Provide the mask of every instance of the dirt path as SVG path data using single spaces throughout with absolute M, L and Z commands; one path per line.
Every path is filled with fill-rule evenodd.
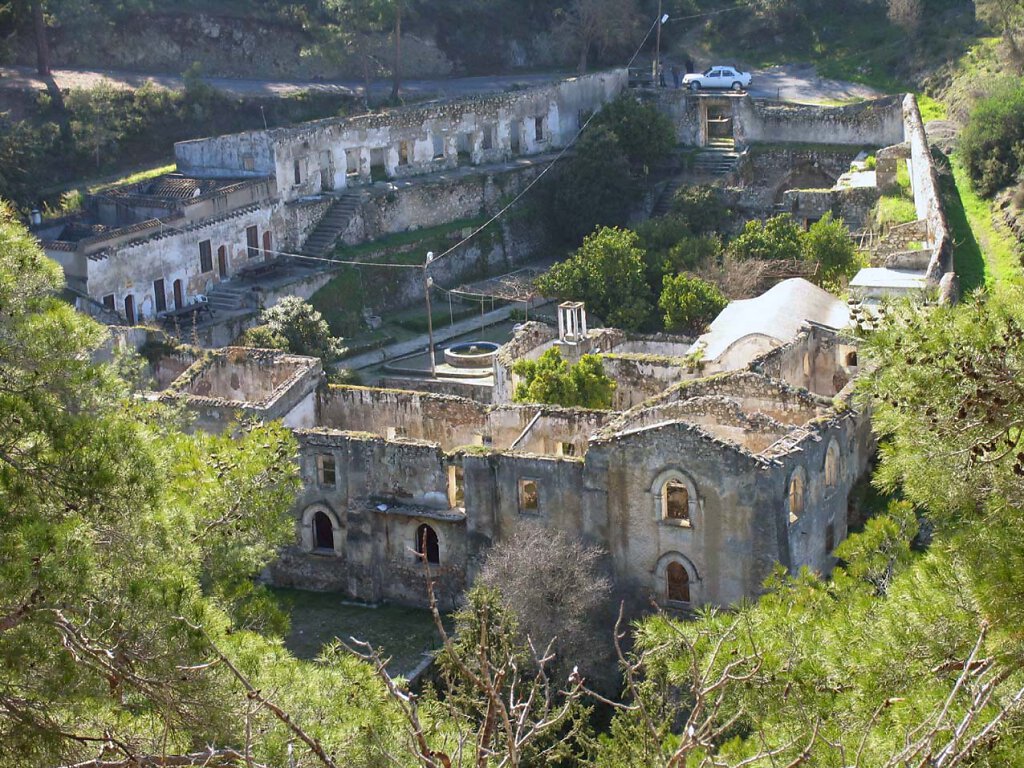
M 881 93 L 866 86 L 818 77 L 813 65 L 788 64 L 755 71 L 751 94 L 756 97 L 811 103 L 834 103 L 874 97 Z M 553 82 L 565 77 L 568 73 L 548 73 L 490 76 L 408 81 L 403 84 L 403 91 L 410 96 L 460 97 L 475 94 L 499 92 L 515 87 L 527 87 Z M 280 97 L 304 91 L 330 92 L 350 95 L 361 94 L 363 85 L 354 81 L 313 82 L 307 81 L 249 80 L 225 78 L 205 78 L 209 84 L 234 95 Z M 93 88 L 103 83 L 122 88 L 137 88 L 148 82 L 169 89 L 183 89 L 182 78 L 175 75 L 147 74 L 100 70 L 59 69 L 54 71 L 54 79 L 62 89 Z M 0 87 L 27 90 L 45 90 L 46 84 L 31 67 L 0 67 Z M 390 81 L 377 81 L 370 88 L 374 98 L 385 98 L 390 91 Z

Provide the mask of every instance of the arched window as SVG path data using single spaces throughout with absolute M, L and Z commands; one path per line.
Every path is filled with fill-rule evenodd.
M 418 527 L 416 533 L 416 552 L 420 559 L 431 564 L 438 564 L 440 560 L 439 553 L 439 541 L 436 532 L 429 526 L 425 524 Z
M 696 516 L 699 511 L 695 486 L 687 476 L 677 469 L 671 468 L 659 474 L 655 479 L 650 492 L 655 495 L 657 520 L 683 527 L 692 527 L 695 523 Z
M 330 550 L 335 550 L 334 533 L 332 522 L 328 515 L 322 511 L 317 511 L 313 517 L 313 529 L 314 549 L 321 550 Z
M 840 450 L 837 442 L 833 439 L 829 445 L 826 452 L 824 467 L 824 478 L 826 487 L 830 489 L 834 488 L 838 485 L 840 472 Z
M 690 525 L 689 504 L 689 493 L 685 484 L 676 480 L 669 480 L 663 487 L 663 497 L 662 501 L 664 512 L 664 518 L 668 520 L 677 520 Z
M 802 468 L 797 468 L 790 477 L 788 492 L 789 521 L 794 524 L 803 513 L 805 501 L 805 480 Z
M 666 572 L 666 581 L 667 585 L 666 600 L 673 602 L 690 602 L 690 596 L 689 575 L 683 565 L 678 562 L 671 562 L 667 565 Z

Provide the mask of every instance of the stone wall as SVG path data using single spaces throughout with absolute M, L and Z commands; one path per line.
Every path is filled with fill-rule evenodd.
M 257 227 L 260 246 L 259 259 L 265 258 L 262 249 L 264 233 L 270 231 L 272 247 L 276 247 L 280 231 L 285 230 L 279 207 L 253 205 L 193 225 L 169 227 L 144 239 L 118 246 L 111 246 L 93 256 L 82 256 L 88 266 L 87 290 L 90 297 L 102 303 L 104 296 L 113 294 L 116 311 L 123 313 L 126 296 L 133 295 L 138 319 L 153 318 L 157 312 L 154 294 L 154 282 L 163 279 L 167 309 L 174 308 L 174 282 L 181 280 L 183 302 L 188 303 L 198 294 L 207 294 L 220 279 L 218 272 L 218 256 L 220 248 L 224 248 L 228 276 L 234 274 L 239 268 L 252 261 L 248 256 L 246 233 L 248 227 Z M 202 271 L 199 243 L 210 240 L 211 256 L 211 271 Z
M 361 387 L 330 386 L 320 394 L 320 424 L 326 428 L 388 436 L 389 430 L 397 430 L 406 437 L 436 442 L 447 450 L 463 445 L 479 444 L 479 438 L 486 430 L 487 419 L 485 406 L 464 398 L 400 390 L 385 390 Z
M 349 118 L 320 120 L 297 127 L 258 131 L 178 143 L 174 148 L 179 168 L 191 174 L 210 176 L 261 174 L 275 177 L 279 196 L 287 201 L 326 191 L 369 184 L 381 174 L 393 179 L 454 169 L 459 166 L 502 162 L 516 157 L 540 154 L 566 146 L 577 133 L 582 115 L 596 111 L 622 91 L 628 78 L 625 69 L 576 77 L 556 84 L 502 94 L 474 97 Z
M 830 190 L 842 174 L 848 171 L 859 149 L 822 145 L 810 147 L 791 147 L 784 144 L 765 144 L 751 147 L 742 157 L 736 170 L 730 178 L 730 187 L 740 189 L 734 205 L 744 213 L 767 217 L 776 211 L 776 207 L 785 203 L 787 190 L 813 190 L 816 194 L 823 190 Z
M 884 147 L 903 141 L 903 120 L 899 97 L 884 97 L 879 99 L 838 107 L 825 107 L 756 101 L 748 98 L 734 100 L 735 137 L 738 143 L 745 144 L 760 142 L 785 143 L 822 143 L 859 146 Z
M 617 350 L 601 356 L 605 371 L 616 383 L 616 387 L 613 406 L 615 410 L 624 410 L 639 404 L 662 392 L 680 381 L 698 376 L 698 372 L 688 366 L 685 358 L 640 354 L 621 353 Z
M 784 210 L 792 215 L 794 219 L 806 226 L 820 219 L 827 213 L 831 213 L 833 218 L 841 219 L 852 232 L 867 226 L 870 212 L 881 194 L 877 187 L 857 187 L 852 188 L 819 190 L 795 189 L 784 192 L 778 210 Z
M 732 120 L 732 135 L 738 145 L 761 143 L 831 144 L 838 145 L 883 147 L 903 141 L 902 115 L 899 97 L 886 97 L 843 107 L 823 107 L 756 100 L 747 95 L 735 96 L 729 94 L 691 93 L 683 90 L 663 89 L 656 96 L 659 108 L 668 115 L 675 125 L 679 143 L 691 146 L 704 146 L 709 139 L 708 114 L 727 117 Z
M 926 277 L 930 285 L 937 286 L 945 273 L 954 270 L 952 238 L 942 203 L 937 171 L 934 164 L 918 106 L 914 95 L 909 93 L 903 101 L 905 133 L 910 145 L 911 155 L 910 168 L 911 182 L 918 219 L 926 220 L 928 226 L 930 257 Z
M 796 339 L 751 362 L 750 369 L 787 383 L 792 386 L 805 389 L 815 394 L 831 397 L 839 393 L 861 371 L 856 340 L 838 334 L 815 324 L 807 324 Z

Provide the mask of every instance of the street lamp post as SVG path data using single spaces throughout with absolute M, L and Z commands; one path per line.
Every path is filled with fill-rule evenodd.
M 433 284 L 433 279 L 429 276 L 427 268 L 434 258 L 434 252 L 428 252 L 423 271 L 424 277 L 424 289 L 427 312 L 428 332 L 428 341 L 429 345 L 428 352 L 431 377 L 436 379 L 436 370 L 432 321 L 432 311 L 430 294 L 430 290 Z
M 657 75 L 657 69 L 662 61 L 662 25 L 669 21 L 669 13 L 662 14 L 662 0 L 657 0 L 657 30 L 654 34 L 654 59 L 650 67 L 650 75 L 655 87 L 659 85 L 663 82 Z

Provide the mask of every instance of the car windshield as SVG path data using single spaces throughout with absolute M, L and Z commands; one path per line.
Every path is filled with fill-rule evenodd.
M 713 70 L 714 68 L 712 67 L 702 73 L 704 77 L 705 76 L 709 76 Z

